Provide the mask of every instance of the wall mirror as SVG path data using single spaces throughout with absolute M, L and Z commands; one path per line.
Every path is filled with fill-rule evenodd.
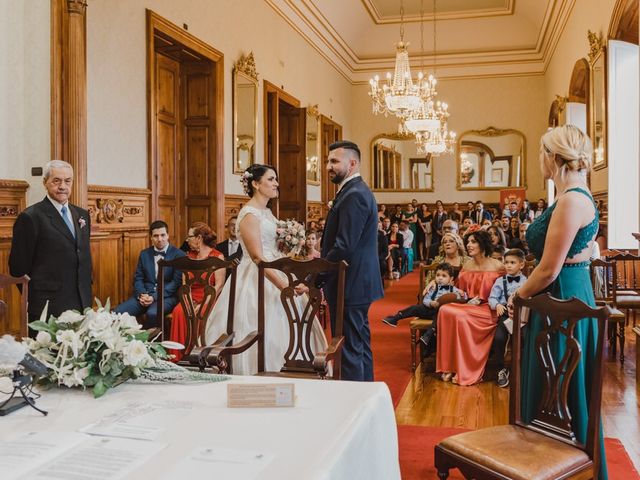
M 500 129 L 493 127 L 489 127 L 483 130 L 473 130 L 462 133 L 458 140 L 456 156 L 457 162 L 457 190 L 497 190 L 512 187 L 526 187 L 526 163 L 525 159 L 526 143 L 524 134 L 514 129 Z
M 424 156 L 418 155 L 414 137 L 395 134 L 382 134 L 375 137 L 371 143 L 371 168 L 373 183 L 372 190 L 377 191 L 421 191 L 430 192 L 434 191 L 433 162 L 430 155 Z
M 589 100 L 589 118 L 588 131 L 593 143 L 593 167 L 595 171 L 607 167 L 607 140 L 606 136 L 607 124 L 607 113 L 606 100 L 607 96 L 606 81 L 606 48 L 603 43 L 602 37 L 597 35 L 589 30 L 588 37 L 590 45 L 589 58 L 591 85 Z
M 234 64 L 233 77 L 233 103 L 234 127 L 233 172 L 240 175 L 247 167 L 255 162 L 255 143 L 257 128 L 258 80 L 253 53 L 249 53 L 247 57 L 243 56 Z
M 306 150 L 306 175 L 308 184 L 316 185 L 320 185 L 321 179 L 320 150 L 320 116 L 317 105 L 306 108 L 306 141 L 305 146 Z

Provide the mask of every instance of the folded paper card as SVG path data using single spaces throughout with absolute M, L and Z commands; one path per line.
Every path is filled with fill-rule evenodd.
M 227 385 L 227 406 L 232 408 L 281 407 L 293 407 L 295 402 L 295 392 L 293 383 L 277 384 L 237 384 L 231 383 Z

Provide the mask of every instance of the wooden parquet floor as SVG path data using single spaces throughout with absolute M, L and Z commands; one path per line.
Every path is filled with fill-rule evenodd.
M 396 417 L 398 425 L 413 425 L 475 429 L 508 423 L 508 406 L 509 394 L 508 389 L 501 389 L 492 381 L 495 377 L 495 371 L 488 371 L 485 375 L 485 381 L 476 386 L 464 387 L 442 382 L 434 373 L 422 374 L 419 368 L 406 389 L 396 409 Z M 619 360 L 607 356 L 603 392 L 603 423 L 605 436 L 617 438 L 623 443 L 636 468 L 640 471 L 640 389 L 636 386 L 635 375 L 635 336 L 629 326 L 626 330 L 625 363 L 621 368 Z M 425 372 L 434 372 L 433 360 L 426 364 Z

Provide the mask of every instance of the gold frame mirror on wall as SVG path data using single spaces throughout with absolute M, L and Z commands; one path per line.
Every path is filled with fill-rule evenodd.
M 246 168 L 255 162 L 255 147 L 258 117 L 258 74 L 256 70 L 253 52 L 246 56 L 241 56 L 234 66 L 233 73 L 233 136 L 234 140 L 233 157 L 233 174 L 242 174 Z
M 507 188 L 526 188 L 526 139 L 523 133 L 514 129 L 499 129 L 492 126 L 482 130 L 470 130 L 463 133 L 458 137 L 456 152 L 456 189 L 461 190 L 501 190 Z
M 402 135 L 395 133 L 387 133 L 375 136 L 372 140 L 370 148 L 371 154 L 371 165 L 372 191 L 379 192 L 401 191 L 406 192 L 431 192 L 435 191 L 434 176 L 434 163 L 431 155 L 423 156 L 418 155 L 414 135 Z
M 320 147 L 321 129 L 320 114 L 317 105 L 307 107 L 306 112 L 305 147 L 306 173 L 307 184 L 314 185 L 321 185 L 321 156 Z
M 607 143 L 607 52 L 601 35 L 598 35 L 591 31 L 588 31 L 588 38 L 590 46 L 589 56 L 590 82 L 588 125 L 588 132 L 593 144 L 593 170 L 599 170 L 607 167 L 608 160 Z

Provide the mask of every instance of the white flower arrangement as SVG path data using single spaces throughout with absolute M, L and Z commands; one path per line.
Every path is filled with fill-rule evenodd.
M 306 236 L 304 226 L 292 219 L 286 220 L 278 220 L 276 230 L 278 247 L 280 251 L 290 256 L 298 256 L 305 244 Z
M 87 309 L 82 314 L 76 311 L 65 311 L 58 317 L 48 316 L 46 306 L 39 320 L 30 323 L 30 328 L 39 331 L 35 339 L 25 338 L 23 342 L 31 354 L 47 366 L 48 370 L 47 376 L 40 379 L 40 383 L 62 385 L 69 387 L 92 387 L 94 396 L 99 398 L 110 388 L 131 378 L 138 378 L 144 369 L 154 367 L 157 361 L 167 358 L 168 354 L 162 344 L 148 341 L 149 332 L 143 330 L 134 317 L 126 313 L 120 314 L 110 312 L 109 300 L 103 308 L 99 301 L 97 310 Z

